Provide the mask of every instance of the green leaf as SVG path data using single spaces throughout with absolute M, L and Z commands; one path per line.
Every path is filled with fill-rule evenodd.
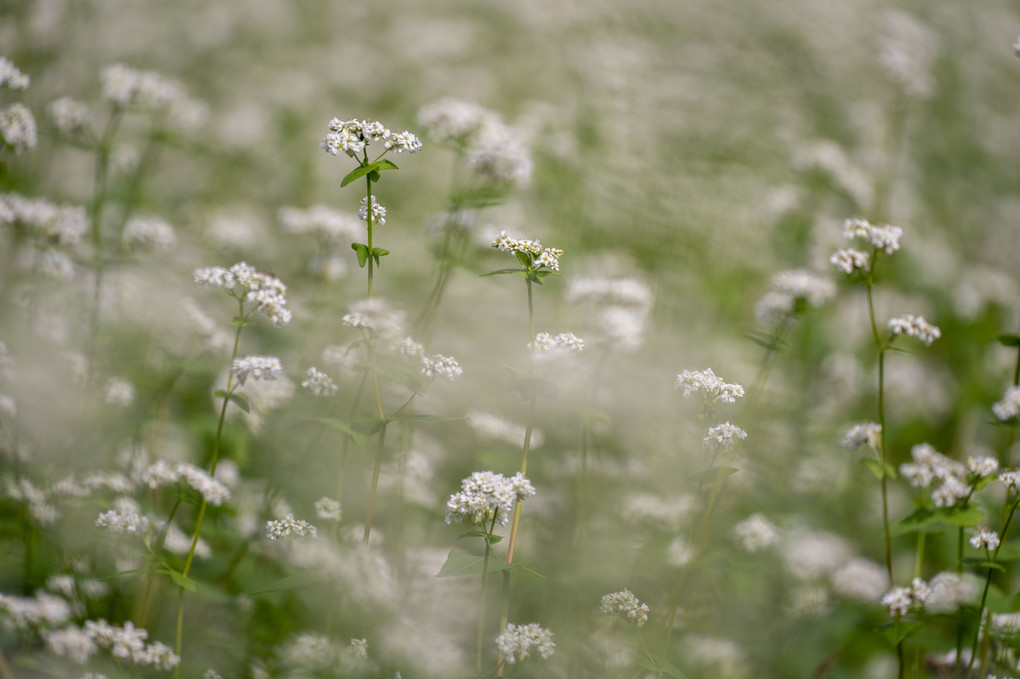
M 349 173 L 342 179 L 341 188 L 345 187 L 359 178 L 376 170 L 377 163 L 373 163 L 366 165 L 362 165 Z
M 283 591 L 287 591 L 300 588 L 309 585 L 315 584 L 320 581 L 320 577 L 307 573 L 288 576 L 280 579 L 258 590 L 248 593 L 249 595 L 254 596 Z
M 543 575 L 533 570 L 523 566 L 519 564 L 513 564 L 510 568 L 510 570 L 520 572 L 530 576 L 544 582 L 548 579 Z
M 250 413 L 250 406 L 248 400 L 244 395 L 237 393 L 230 393 L 226 398 L 237 406 L 246 413 Z
M 978 506 L 967 505 L 941 508 L 921 507 L 910 515 L 891 526 L 891 535 L 901 535 L 926 529 L 930 527 L 943 526 L 967 527 L 980 524 L 984 518 L 984 512 Z
M 778 352 L 786 347 L 786 343 L 777 337 L 769 334 L 756 331 L 745 331 L 742 335 L 744 338 L 770 351 L 774 351 Z
M 150 572 L 148 568 L 136 569 L 121 571 L 97 579 L 106 580 L 133 575 L 140 575 L 144 574 L 146 575 Z M 161 571 L 153 571 L 157 573 Z
M 897 646 L 900 642 L 909 637 L 915 636 L 920 633 L 925 626 L 924 622 L 918 621 L 901 621 L 883 624 L 878 626 L 880 634 L 885 637 L 893 647 Z
M 368 174 L 369 180 L 372 182 L 378 182 L 381 176 L 377 168 L 373 168 Z
M 351 246 L 356 253 L 360 269 L 365 267 L 369 254 L 368 246 L 360 243 L 352 243 Z
M 871 458 L 865 458 L 860 461 L 874 475 L 876 479 L 881 480 L 885 476 L 894 480 L 898 478 L 898 473 L 894 466 L 888 463 L 883 467 L 879 461 Z
M 158 571 L 168 574 L 175 583 L 182 588 L 190 592 L 196 592 L 196 583 L 189 578 L 173 570 L 167 569 Z
M 388 250 L 381 248 L 373 248 L 371 253 L 377 267 L 378 267 L 380 263 L 379 261 L 380 257 L 390 254 Z
M 383 159 L 372 164 L 380 171 L 389 170 L 395 170 L 400 169 L 393 162 L 387 159 Z
M 363 446 L 367 438 L 363 432 L 359 431 L 349 422 L 334 418 L 314 418 L 312 419 L 332 428 L 346 433 L 357 446 Z
M 489 272 L 490 273 L 480 274 L 479 277 L 485 277 L 502 274 L 523 273 L 527 273 L 526 269 L 505 268 Z
M 999 343 L 1008 347 L 1020 347 L 1020 335 L 1012 334 L 1004 334 L 996 336 Z
M 468 531 L 457 536 L 459 540 L 468 537 L 483 537 L 490 545 L 497 543 L 504 538 L 501 536 L 492 534 L 481 531 L 474 530 L 472 531 Z
M 475 556 L 453 549 L 436 577 L 455 577 L 482 574 L 486 559 L 482 556 Z M 489 557 L 487 568 L 489 572 L 501 571 L 511 567 L 505 560 Z
M 1006 571 L 1005 567 L 999 563 L 979 557 L 968 557 L 961 560 L 964 564 L 972 567 L 992 570 L 996 570 L 1002 572 Z
M 714 467 L 691 475 L 687 479 L 688 482 L 695 483 L 707 483 L 711 485 L 718 484 L 730 476 L 740 471 L 737 467 Z

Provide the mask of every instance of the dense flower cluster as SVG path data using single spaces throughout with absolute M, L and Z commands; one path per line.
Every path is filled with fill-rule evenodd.
M 230 295 L 245 302 L 266 316 L 278 327 L 288 324 L 292 315 L 290 310 L 286 308 L 286 285 L 272 274 L 258 272 L 248 264 L 242 262 L 226 268 L 216 266 L 197 269 L 194 273 L 195 282 L 213 287 L 223 288 Z
M 426 379 L 431 380 L 441 377 L 452 381 L 463 373 L 463 371 L 456 359 L 452 357 L 445 356 L 441 354 L 437 354 L 432 357 L 428 357 L 422 356 L 422 364 L 421 373 Z
M 1017 419 L 1020 415 L 1020 387 L 1016 386 L 1011 386 L 1007 390 L 1001 400 L 992 405 L 992 410 L 997 419 L 1004 422 Z
M 898 335 L 903 334 L 918 339 L 928 347 L 937 339 L 941 337 L 941 332 L 939 328 L 929 323 L 924 316 L 914 316 L 909 314 L 904 316 L 894 318 L 889 321 L 888 326 L 893 335 Z
M 535 623 L 520 625 L 508 623 L 503 633 L 498 636 L 496 640 L 497 647 L 504 656 L 507 664 L 512 664 L 529 657 L 534 648 L 545 659 L 551 657 L 555 651 L 554 635 L 548 630 Z
M 576 336 L 570 332 L 560 333 L 555 335 L 545 332 L 541 332 L 536 334 L 534 343 L 529 343 L 528 348 L 538 354 L 545 354 L 562 351 L 572 353 L 580 353 L 584 348 L 584 340 Z
M 743 549 L 749 552 L 756 552 L 774 543 L 778 537 L 778 533 L 774 525 L 761 514 L 757 513 L 734 525 L 733 534 Z
M 846 220 L 844 224 L 844 237 L 848 239 L 860 239 L 866 242 L 873 248 L 887 254 L 891 254 L 900 249 L 900 242 L 903 232 L 899 227 L 887 225 L 874 225 L 862 218 L 852 218 Z
M 840 271 L 848 275 L 858 271 L 866 272 L 870 270 L 870 256 L 865 252 L 852 248 L 844 248 L 836 251 L 830 258 L 830 262 Z
M 898 617 L 905 615 L 912 607 L 925 605 L 930 593 L 930 588 L 924 581 L 918 578 L 914 578 L 910 587 L 895 587 L 882 597 L 882 604 L 887 606 L 891 615 Z
M 385 207 L 378 203 L 374 194 L 371 198 L 371 219 L 373 224 L 382 225 L 386 224 L 386 217 L 387 211 Z M 359 218 L 363 221 L 368 221 L 369 217 L 368 197 L 363 197 L 358 212 Z
M 967 498 L 972 490 L 967 479 L 967 468 L 962 464 L 936 451 L 929 443 L 914 445 L 911 451 L 913 462 L 900 465 L 900 474 L 909 481 L 911 486 L 924 489 L 931 488 L 931 499 L 937 507 L 954 506 L 958 501 Z
M 20 155 L 34 148 L 37 142 L 37 125 L 34 117 L 29 108 L 20 103 L 14 103 L 0 110 L 0 140 L 13 151 L 16 155 Z
M 122 238 L 125 245 L 158 252 L 165 252 L 171 250 L 176 245 L 176 236 L 173 227 L 164 220 L 157 217 L 132 217 L 125 225 Z
M 340 521 L 342 517 L 342 508 L 340 502 L 332 498 L 324 497 L 315 503 L 315 508 L 317 517 L 323 520 L 334 521 Z
M 708 429 L 707 435 L 704 439 L 707 450 L 714 452 L 727 452 L 733 448 L 738 440 L 746 439 L 747 435 L 746 431 L 735 425 L 728 422 L 713 426 Z
M 601 613 L 618 615 L 630 623 L 635 623 L 639 627 L 644 625 L 648 621 L 649 607 L 641 602 L 627 588 L 621 591 L 604 595 L 601 599 L 600 609 Z
M 880 447 L 882 430 L 881 425 L 873 422 L 868 422 L 855 425 L 848 429 L 844 436 L 843 443 L 844 447 L 851 451 L 857 450 L 860 446 L 866 443 L 873 449 L 877 451 Z
M 328 132 L 319 147 L 331 155 L 343 153 L 352 157 L 362 154 L 369 145 L 381 142 L 386 150 L 391 150 L 399 154 L 404 152 L 415 153 L 421 149 L 422 145 L 419 139 L 408 131 L 393 134 L 387 127 L 376 121 L 351 119 L 343 121 L 335 117 L 328 122 Z
M 212 477 L 205 471 L 190 463 L 170 463 L 164 460 L 159 460 L 143 470 L 141 474 L 141 481 L 151 489 L 166 485 L 174 484 L 182 480 L 201 494 L 207 503 L 218 506 L 230 498 L 230 491 L 222 482 Z
M 543 248 L 540 241 L 527 239 L 517 239 L 511 238 L 504 229 L 496 240 L 492 241 L 492 246 L 503 252 L 512 253 L 520 257 L 536 270 L 545 267 L 552 271 L 559 271 L 559 258 L 564 254 L 563 250 L 551 248 Z
M 710 368 L 703 371 L 693 371 L 685 370 L 676 376 L 674 384 L 675 390 L 682 391 L 683 398 L 692 398 L 699 396 L 707 403 L 714 403 L 719 401 L 732 404 L 744 396 L 744 390 L 741 385 L 734 383 L 727 383 L 719 377 Z
M 276 540 L 288 537 L 293 534 L 301 536 L 317 536 L 317 530 L 314 526 L 306 521 L 294 518 L 293 514 L 289 513 L 282 519 L 267 521 L 266 525 L 267 537 L 271 540 Z
M 137 628 L 129 621 L 122 626 L 112 625 L 101 619 L 97 621 L 88 620 L 85 624 L 85 631 L 100 648 L 109 649 L 113 658 L 126 661 L 135 666 L 142 667 L 150 666 L 165 671 L 174 668 L 180 661 L 179 657 L 167 646 L 161 642 L 145 643 L 149 633 L 144 629 Z
M 310 367 L 306 373 L 307 377 L 302 381 L 301 386 L 306 389 L 310 390 L 315 397 L 329 397 L 334 395 L 338 390 L 338 385 L 330 376 L 314 367 Z
M 13 90 L 26 90 L 30 83 L 30 78 L 19 70 L 8 58 L 0 56 L 0 87 L 6 87 Z
M 250 376 L 254 381 L 275 380 L 282 372 L 282 366 L 279 358 L 272 356 L 252 355 L 234 359 L 231 369 L 242 386 Z
M 973 548 L 978 549 L 996 550 L 1000 543 L 1000 538 L 997 532 L 981 526 L 969 541 Z
M 452 495 L 446 505 L 446 524 L 466 522 L 476 525 L 486 526 L 494 520 L 503 526 L 509 521 L 515 502 L 535 495 L 535 490 L 530 481 L 519 472 L 510 478 L 491 471 L 473 472 L 469 477 L 463 480 L 461 491 Z
M 806 304 L 812 307 L 819 307 L 831 300 L 835 296 L 836 290 L 835 283 L 829 279 L 809 271 L 799 270 L 782 271 L 774 275 L 771 282 L 773 288 L 758 303 L 755 308 L 756 317 L 762 326 L 773 326 L 789 319 L 798 311 L 798 304 Z
M 13 194 L 0 194 L 0 224 L 18 223 L 27 228 L 39 239 L 51 244 L 63 246 L 72 246 L 78 244 L 91 226 L 85 207 L 68 205 L 58 205 L 43 199 L 32 199 Z

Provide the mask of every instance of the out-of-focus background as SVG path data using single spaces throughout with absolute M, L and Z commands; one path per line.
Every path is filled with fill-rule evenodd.
M 130 109 L 111 138 L 102 230 L 108 257 L 98 295 L 91 231 L 71 246 L 56 276 L 10 217 L 0 229 L 0 339 L 12 368 L 0 388 L 17 406 L 0 412 L 6 477 L 32 479 L 61 514 L 25 539 L 24 491 L 7 492 L 0 592 L 27 594 L 83 558 L 97 577 L 144 566 L 143 554 L 93 554 L 94 517 L 116 498 L 62 500 L 54 486 L 66 475 L 130 468 L 132 455 L 206 463 L 217 423 L 211 391 L 226 380 L 232 302 L 193 283 L 195 268 L 245 261 L 286 281 L 294 322 L 284 329 L 256 322 L 241 352 L 280 355 L 290 389 L 264 395 L 254 417 L 228 425 L 226 453 L 261 512 L 283 497 L 298 516 L 312 517 L 315 499 L 335 494 L 342 435 L 309 422 L 349 408 L 359 381 L 348 347 L 359 336 L 340 319 L 365 293 L 364 273 L 347 243 L 289 228 L 280 208 L 320 205 L 356 215 L 361 186 L 339 187 L 354 161 L 319 150 L 331 117 L 375 120 L 422 137 L 422 152 L 390 156 L 399 167 L 375 186 L 388 213 L 375 242 L 390 251 L 376 272 L 375 293 L 406 313 L 409 327 L 427 311 L 449 209 L 471 177 L 462 152 L 438 142 L 427 107 L 451 99 L 479 105 L 500 121 L 516 174 L 453 221 L 466 240 L 429 326 L 428 349 L 457 357 L 465 373 L 453 383 L 436 382 L 415 406 L 422 412 L 471 419 L 422 424 L 390 438 L 378 518 L 379 554 L 354 551 L 365 511 L 372 447 L 352 453 L 342 480 L 344 519 L 334 556 L 281 554 L 254 539 L 249 558 L 237 507 L 216 516 L 212 554 L 200 575 L 221 593 L 190 615 L 186 676 L 214 666 L 223 676 L 332 676 L 294 668 L 295 638 L 307 630 L 370 639 L 371 676 L 466 676 L 473 668 L 477 581 L 433 578 L 461 532 L 443 524 L 443 504 L 472 470 L 517 471 L 520 443 L 501 443 L 477 426 L 487 413 L 522 425 L 528 407 L 506 384 L 523 369 L 529 333 L 525 286 L 517 276 L 478 276 L 514 263 L 488 246 L 501 230 L 564 250 L 560 272 L 534 291 L 538 331 L 577 333 L 588 343 L 574 362 L 542 369 L 559 389 L 538 410 L 542 438 L 528 469 L 539 495 L 525 503 L 521 559 L 547 580 L 522 578 L 511 615 L 554 628 L 561 650 L 538 674 L 564 677 L 637 676 L 628 636 L 598 619 L 599 595 L 629 587 L 653 608 L 647 641 L 657 658 L 683 544 L 708 496 L 684 480 L 707 465 L 700 445 L 707 422 L 672 389 L 678 372 L 708 368 L 755 393 L 754 407 L 719 405 L 716 420 L 736 419 L 747 431 L 714 514 L 716 549 L 688 583 L 670 659 L 689 676 L 893 676 L 896 657 L 874 627 L 888 619 L 880 598 L 883 559 L 878 482 L 839 444 L 847 426 L 877 417 L 874 352 L 865 291 L 828 263 L 849 216 L 902 226 L 903 249 L 884 259 L 876 273 L 876 316 L 923 313 L 943 330 L 934 346 L 906 345 L 887 365 L 887 434 L 894 466 L 923 440 L 960 461 L 979 451 L 1012 461 L 989 409 L 1012 381 L 1015 352 L 994 339 L 1018 329 L 1020 59 L 1015 55 L 1020 9 L 1012 2 L 743 1 L 423 2 L 12 0 L 0 3 L 0 52 L 32 80 L 27 90 L 0 90 L 0 106 L 23 103 L 37 120 L 37 143 L 22 153 L 4 150 L 0 192 L 96 209 L 96 140 L 112 119 L 99 74 L 115 63 L 178 80 L 178 103 L 166 118 Z M 839 284 L 835 298 L 792 322 L 775 345 L 760 302 L 778 271 L 806 269 Z M 119 243 L 129 216 L 156 215 L 174 227 L 173 245 L 154 255 Z M 1 647 L 28 676 L 71 676 L 8 628 Z M 137 610 L 137 582 L 118 577 L 105 603 L 88 603 L 81 616 L 129 619 Z M 757 512 L 769 518 L 781 539 L 765 555 L 735 545 L 733 526 Z M 916 653 L 915 677 L 934 670 L 926 657 L 953 649 L 956 628 L 934 616 Z M 332 363 L 343 406 L 324 405 L 298 388 L 307 367 Z M 268 583 L 323 567 L 335 568 L 338 613 L 327 612 L 320 581 L 258 593 Z M 65 95 L 85 105 L 88 134 L 57 129 L 50 104 Z M 929 536 L 925 578 L 954 567 L 955 532 Z M 175 597 L 166 583 L 150 621 L 151 639 L 172 640 Z M 119 409 L 101 403 L 113 377 L 130 381 L 134 395 Z M 220 327 L 197 332 L 180 319 L 187 298 Z M 890 494 L 893 520 L 909 515 L 915 491 L 902 482 Z M 894 541 L 900 573 L 913 571 L 914 535 Z M 856 559 L 860 569 L 839 581 L 839 566 Z M 393 386 L 386 406 L 398 407 L 406 393 Z

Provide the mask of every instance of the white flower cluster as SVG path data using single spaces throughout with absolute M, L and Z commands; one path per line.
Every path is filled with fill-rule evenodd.
M 560 333 L 555 335 L 545 332 L 541 332 L 536 334 L 534 343 L 529 343 L 527 347 L 538 355 L 544 355 L 564 352 L 567 353 L 580 353 L 584 348 L 584 340 L 576 336 L 570 332 Z
M 880 601 L 882 597 L 888 590 L 890 584 L 887 572 L 883 566 L 868 559 L 860 558 L 853 558 L 832 574 L 831 583 L 834 591 L 845 598 L 869 603 Z
M 545 659 L 551 657 L 555 651 L 554 634 L 536 623 L 517 625 L 509 622 L 504 631 L 496 639 L 497 647 L 504 656 L 507 664 L 512 664 L 529 657 L 534 648 Z
M 874 450 L 878 451 L 880 447 L 882 430 L 881 425 L 873 422 L 868 422 L 854 425 L 844 434 L 843 445 L 848 450 L 853 451 L 857 450 L 860 446 L 866 443 Z
M 492 242 L 492 246 L 503 252 L 508 252 L 525 256 L 531 266 L 537 269 L 545 267 L 553 271 L 559 271 L 559 258 L 564 254 L 563 250 L 551 248 L 543 248 L 539 240 L 518 239 L 510 238 L 506 231 L 502 230 L 497 238 Z
M 849 239 L 859 238 L 863 240 L 876 250 L 880 250 L 886 254 L 891 254 L 900 249 L 900 242 L 903 232 L 899 227 L 887 225 L 874 225 L 862 218 L 852 218 L 846 220 L 844 224 L 844 238 Z
M 754 552 L 769 546 L 777 540 L 778 534 L 776 527 L 761 514 L 757 513 L 734 525 L 733 535 L 745 551 Z
M 323 520 L 339 522 L 342 517 L 342 508 L 340 502 L 332 498 L 324 497 L 315 503 L 315 507 L 316 515 Z
M 279 358 L 274 356 L 251 355 L 234 359 L 231 369 L 241 385 L 244 385 L 249 377 L 256 381 L 269 381 L 277 379 L 282 373 L 282 366 Z
M 638 600 L 634 594 L 627 589 L 621 591 L 604 595 L 601 599 L 600 612 L 607 614 L 617 614 L 624 618 L 628 623 L 635 623 L 639 628 L 648 621 L 649 607 Z
M 172 669 L 179 663 L 180 659 L 169 647 L 160 642 L 145 644 L 148 634 L 146 629 L 136 629 L 130 621 L 124 623 L 123 627 L 109 624 L 104 619 L 98 621 L 86 620 L 85 631 L 101 649 L 109 649 L 114 658 L 127 661 L 134 666 L 143 667 L 151 666 L 164 671 Z
M 533 496 L 536 492 L 530 481 L 519 472 L 509 479 L 493 471 L 473 472 L 468 478 L 462 480 L 461 491 L 452 495 L 446 505 L 446 516 L 445 520 L 447 524 L 466 522 L 481 526 L 488 526 L 494 519 L 501 525 L 506 525 L 510 518 L 515 502 Z
M 22 630 L 39 627 L 41 625 L 56 626 L 64 624 L 71 618 L 72 612 L 70 604 L 63 598 L 40 590 L 32 597 L 21 597 L 0 593 L 0 611 L 4 611 L 7 615 L 5 622 L 11 624 L 15 629 Z
M 242 262 L 232 266 L 228 269 L 216 266 L 197 269 L 194 273 L 195 283 L 221 288 L 237 299 L 242 299 L 271 320 L 275 326 L 280 327 L 290 322 L 292 314 L 286 307 L 287 302 L 285 297 L 286 287 L 280 280 L 271 274 L 258 272 L 248 264 Z
M 937 339 L 941 338 L 941 332 L 939 328 L 929 323 L 924 316 L 914 316 L 909 314 L 904 316 L 891 319 L 888 323 L 888 326 L 893 335 L 898 335 L 903 334 L 918 339 L 928 347 Z
M 395 339 L 400 334 L 405 321 L 405 314 L 392 308 L 384 299 L 377 297 L 354 302 L 348 307 L 349 311 L 342 319 L 343 325 L 373 332 L 381 336 Z
M 1000 543 L 1000 538 L 997 532 L 982 526 L 969 541 L 972 547 L 976 549 L 996 550 Z
M 728 422 L 713 426 L 708 429 L 707 435 L 704 440 L 707 450 L 714 452 L 728 452 L 735 446 L 737 441 L 746 439 L 747 435 L 746 431 L 735 425 Z
M 386 222 L 387 209 L 376 201 L 374 194 L 371 198 L 371 221 L 377 225 L 384 225 Z M 369 216 L 368 197 L 363 197 L 358 212 L 359 218 L 363 221 L 368 221 Z
M 72 135 L 85 128 L 89 118 L 89 110 L 85 105 L 69 97 L 65 96 L 52 101 L 47 107 L 47 111 L 56 128 L 63 134 Z
M 404 152 L 415 153 L 423 147 L 420 140 L 413 134 L 408 131 L 394 133 L 377 121 L 361 121 L 354 119 L 343 121 L 335 117 L 328 122 L 328 132 L 319 146 L 332 156 L 344 153 L 353 158 L 364 152 L 367 147 L 373 143 L 381 142 L 386 150 L 392 150 L 399 154 Z
M 307 377 L 301 384 L 302 387 L 310 390 L 315 397 L 329 397 L 334 395 L 338 390 L 338 385 L 330 376 L 314 367 L 310 367 L 306 373 Z
M 999 482 L 1006 486 L 1007 491 L 1015 491 L 1020 489 L 1020 470 L 1010 469 L 1002 472 L 998 477 Z
M 771 282 L 772 288 L 758 303 L 755 308 L 756 317 L 761 325 L 767 327 L 777 325 L 795 315 L 799 309 L 798 303 L 806 304 L 812 307 L 819 307 L 831 300 L 836 295 L 836 284 L 829 279 L 806 270 L 799 269 L 780 272 L 774 275 Z
M 995 457 L 978 455 L 980 456 L 969 456 L 967 462 L 967 467 L 970 473 L 979 478 L 995 475 L 998 470 L 999 464 Z
M 37 237 L 51 244 L 63 246 L 72 246 L 78 244 L 91 226 L 85 207 L 68 205 L 57 205 L 43 199 L 29 199 L 17 194 L 0 194 L 0 224 L 19 223 L 26 227 Z
M 930 593 L 930 588 L 921 578 L 914 578 L 910 587 L 895 587 L 883 596 L 881 603 L 887 607 L 891 615 L 898 617 L 907 614 L 912 607 L 925 605 Z
M 53 524 L 59 517 L 59 512 L 50 502 L 47 492 L 35 486 L 26 478 L 22 477 L 19 482 L 11 478 L 5 478 L 5 491 L 7 496 L 14 500 L 24 503 L 35 521 L 44 525 Z
M 212 477 L 205 471 L 190 463 L 180 463 L 172 464 L 163 460 L 159 460 L 143 470 L 140 477 L 142 482 L 152 489 L 165 485 L 175 484 L 182 480 L 202 495 L 207 503 L 218 507 L 231 496 L 227 486 Z
M 734 383 L 727 383 L 719 377 L 710 368 L 703 371 L 693 371 L 685 370 L 676 376 L 674 384 L 675 390 L 682 391 L 683 398 L 693 398 L 698 395 L 707 403 L 714 403 L 720 401 L 731 404 L 736 402 L 736 399 L 744 397 L 744 390 L 741 385 Z
M 309 208 L 303 209 L 292 207 L 282 207 L 278 213 L 278 219 L 286 232 L 299 235 L 310 234 L 323 241 L 330 242 L 339 242 L 359 237 L 362 228 L 352 214 L 322 205 L 315 205 Z
M 971 488 L 967 481 L 967 469 L 960 463 L 949 458 L 935 450 L 929 443 L 914 445 L 911 451 L 913 462 L 900 465 L 900 474 L 914 487 L 926 489 L 932 487 L 931 499 L 937 507 L 953 506 L 960 500 L 969 496 Z
M 992 410 L 997 419 L 1004 422 L 1014 420 L 1020 417 L 1020 387 L 1016 386 L 1011 386 L 1007 390 L 1001 400 L 992 405 Z
M 13 151 L 16 155 L 20 155 L 34 148 L 37 142 L 37 128 L 35 119 L 29 108 L 20 103 L 14 103 L 0 110 L 0 140 Z
M 6 87 L 13 90 L 23 90 L 27 89 L 30 83 L 30 77 L 24 74 L 6 57 L 0 56 L 0 87 Z
M 284 519 L 274 520 L 267 521 L 266 527 L 267 533 L 267 537 L 271 540 L 276 540 L 288 537 L 292 534 L 296 534 L 300 536 L 317 536 L 317 529 L 313 525 L 303 520 L 295 519 L 292 513 L 288 513 Z
M 40 631 L 48 651 L 59 657 L 68 658 L 79 664 L 84 664 L 97 651 L 97 647 L 91 636 L 84 630 L 73 625 L 61 629 Z
M 100 75 L 103 98 L 120 108 L 125 108 L 133 104 L 151 108 L 163 108 L 184 102 L 186 98 L 183 87 L 180 83 L 155 72 L 149 71 L 139 71 L 122 64 L 113 64 L 104 68 Z
M 135 389 L 133 384 L 129 381 L 125 379 L 117 377 L 112 377 L 106 382 L 105 389 L 105 399 L 108 404 L 115 405 L 121 407 L 127 407 L 134 401 L 135 395 Z
M 140 216 L 130 218 L 125 225 L 122 237 L 124 244 L 128 246 L 155 252 L 166 252 L 172 250 L 176 243 L 176 236 L 173 227 L 167 222 L 157 217 L 149 216 Z
M 870 256 L 865 252 L 852 248 L 844 248 L 836 251 L 830 258 L 830 262 L 840 271 L 848 275 L 850 275 L 856 271 L 862 271 L 866 272 L 870 270 Z
M 152 535 L 157 529 L 158 521 L 150 515 L 141 515 L 138 503 L 131 498 L 121 497 L 114 502 L 114 509 L 103 512 L 96 518 L 95 525 L 115 534 L 128 533 L 144 536 Z
M 924 605 L 926 612 L 933 614 L 950 613 L 956 610 L 963 605 L 972 604 L 978 593 L 979 587 L 977 579 L 972 574 L 961 574 L 950 571 L 937 573 L 929 582 L 929 593 Z
M 422 364 L 421 373 L 427 380 L 432 380 L 437 377 L 441 377 L 452 381 L 463 373 L 463 371 L 456 359 L 452 357 L 445 356 L 441 354 L 437 354 L 432 357 L 421 356 Z

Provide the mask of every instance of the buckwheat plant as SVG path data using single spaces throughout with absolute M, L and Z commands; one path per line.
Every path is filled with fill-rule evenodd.
M 374 226 L 385 224 L 387 211 L 378 201 L 373 191 L 373 184 L 379 182 L 384 171 L 399 169 L 392 161 L 384 157 L 388 152 L 413 154 L 422 149 L 422 143 L 413 133 L 406 131 L 395 133 L 377 121 L 332 118 L 328 123 L 328 132 L 319 146 L 327 153 L 334 156 L 343 154 L 357 161 L 358 167 L 346 174 L 341 181 L 341 189 L 361 178 L 365 177 L 365 193 L 358 211 L 358 216 L 367 226 L 365 243 L 351 243 L 360 267 L 367 267 L 367 297 L 370 302 L 374 297 L 374 269 L 380 265 L 380 259 L 390 251 L 374 246 Z M 384 449 L 387 420 L 382 404 L 378 372 L 375 365 L 378 338 L 371 328 L 367 328 L 368 365 L 367 374 L 371 379 L 379 422 L 379 426 L 373 475 L 370 489 L 363 540 L 366 544 L 371 536 L 372 521 Z
M 888 480 L 897 478 L 896 469 L 890 464 L 886 441 L 887 431 L 885 417 L 885 356 L 899 336 L 905 335 L 919 340 L 927 347 L 940 337 L 941 331 L 922 316 L 907 315 L 891 319 L 888 323 L 888 334 L 884 336 L 880 333 L 874 309 L 875 272 L 881 257 L 891 255 L 900 249 L 900 242 L 903 232 L 899 227 L 872 223 L 862 218 L 852 218 L 845 221 L 843 231 L 844 238 L 865 246 L 866 251 L 849 248 L 838 250 L 829 260 L 838 270 L 866 284 L 869 317 L 878 364 L 877 421 L 865 437 L 878 456 L 876 461 L 868 461 L 869 469 L 881 483 L 883 527 L 886 569 L 891 582 L 895 583 L 888 505 Z M 901 637 L 896 644 L 900 678 L 904 672 L 903 642 Z M 924 531 L 919 531 L 917 552 L 924 553 Z M 962 546 L 963 535 L 961 526 L 958 540 Z

